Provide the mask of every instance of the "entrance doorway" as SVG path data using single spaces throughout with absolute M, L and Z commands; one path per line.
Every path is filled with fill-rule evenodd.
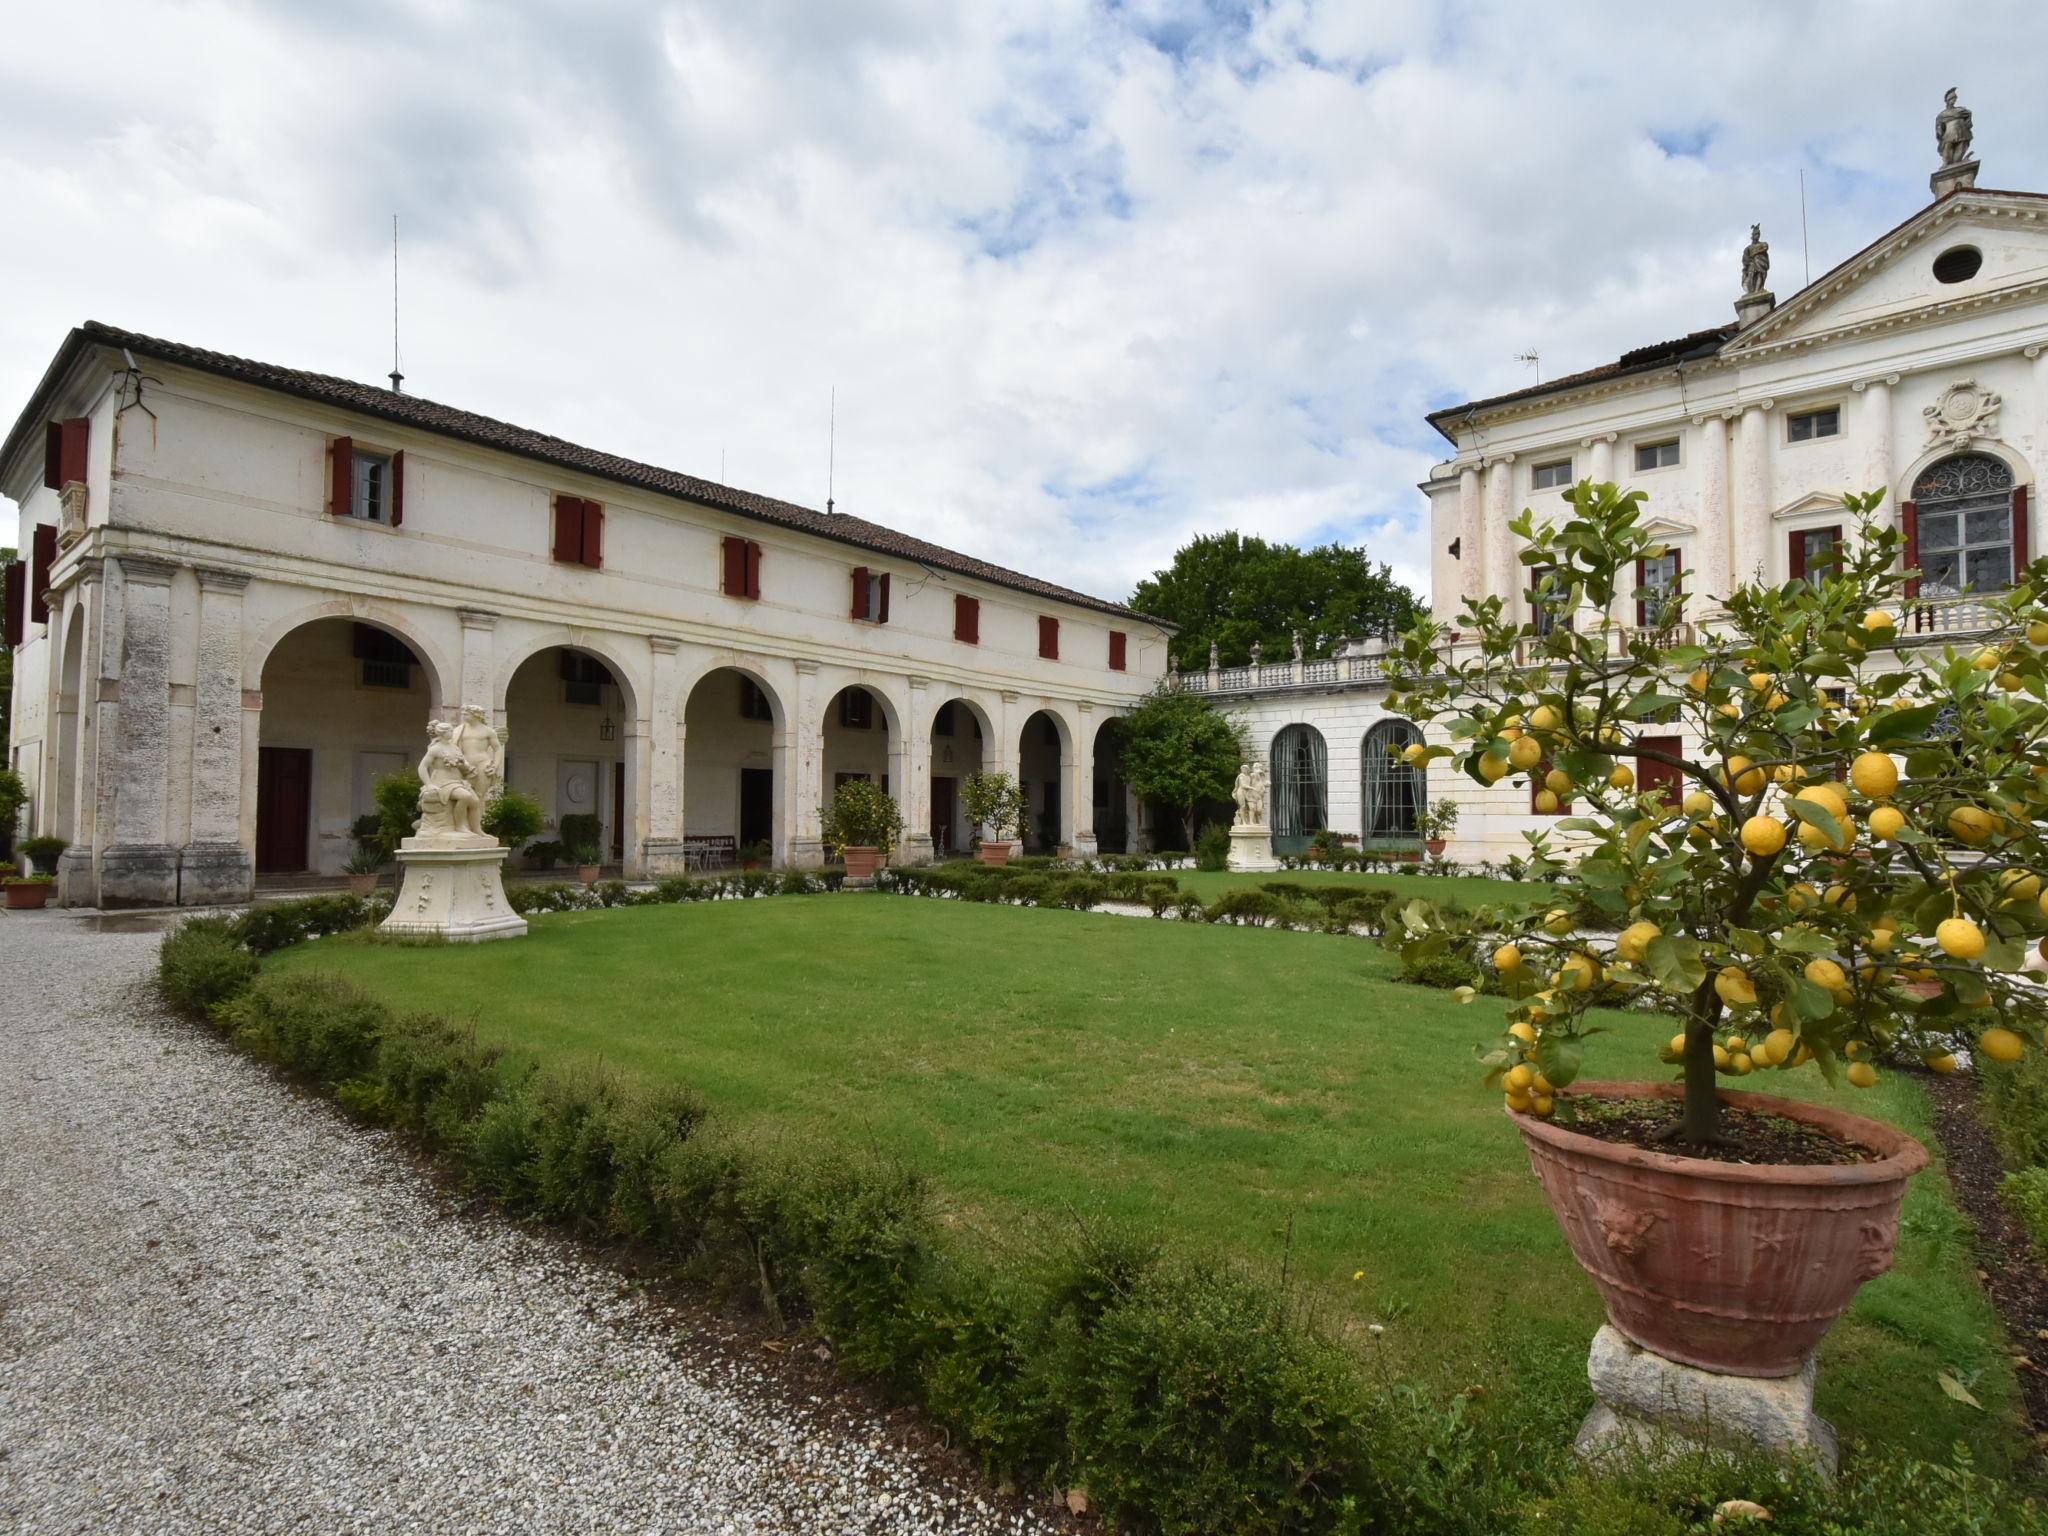
M 621 760 L 614 763 L 612 805 L 611 850 L 613 861 L 623 863 L 626 814 L 625 763 Z
M 741 845 L 766 843 L 773 845 L 773 791 L 774 777 L 772 769 L 742 768 L 739 772 L 739 841 Z
M 263 746 L 258 753 L 256 872 L 261 873 L 302 873 L 308 869 L 308 839 L 311 810 L 312 750 Z
M 957 778 L 936 776 L 931 779 L 931 811 L 930 832 L 935 856 L 944 856 L 953 852 L 952 840 L 957 814 Z

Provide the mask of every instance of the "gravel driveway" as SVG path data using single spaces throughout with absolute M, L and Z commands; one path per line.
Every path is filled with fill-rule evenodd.
M 1054 1528 L 983 1497 L 899 1444 L 880 1420 L 827 1394 L 805 1402 L 735 1352 L 692 1337 L 608 1271 L 494 1217 L 468 1215 L 384 1137 L 350 1126 L 326 1105 L 297 1098 L 252 1063 L 155 1009 L 143 987 L 159 936 L 143 922 L 13 913 L 0 918 L 0 1531 L 45 1532 L 1043 1532 Z

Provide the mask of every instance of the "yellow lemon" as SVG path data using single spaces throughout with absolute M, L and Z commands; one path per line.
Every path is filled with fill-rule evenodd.
M 1873 930 L 1867 941 L 1867 946 L 1873 953 L 1880 954 L 1887 953 L 1895 940 L 1896 934 L 1892 929 L 1878 928 Z
M 1708 816 L 1713 813 L 1715 803 L 1712 796 L 1703 790 L 1692 790 L 1684 796 L 1681 808 L 1685 815 L 1696 818 Z
M 1570 776 L 1560 769 L 1553 768 L 1545 775 L 1544 784 L 1547 789 L 1561 798 L 1570 794 L 1575 784 Z
M 1961 806 L 1951 813 L 1948 819 L 1949 828 L 1960 840 L 1972 845 L 1980 844 L 1990 837 L 1997 823 L 1992 813 L 1976 806 Z
M 1772 680 L 1770 673 L 1758 671 L 1748 674 L 1748 681 L 1753 690 L 1761 692 L 1770 687 Z
M 1424 744 L 1418 742 L 1409 745 L 1403 749 L 1401 755 L 1404 760 L 1411 764 L 1419 762 L 1428 750 Z
M 2048 646 L 2048 621 L 2036 620 L 2029 623 L 2026 632 L 2026 636 L 2029 642 L 2038 646 Z
M 1601 967 L 1591 954 L 1580 952 L 1569 957 L 1561 969 L 1560 980 L 1572 990 L 1583 991 L 1588 990 L 1600 980 Z
M 1923 1058 L 1924 1065 L 1931 1071 L 1940 1075 L 1949 1075 L 1957 1069 L 1957 1062 L 1953 1053 L 1945 1053 L 1931 1054 Z
M 1882 610 L 1874 610 L 1866 613 L 1862 620 L 1862 625 L 1865 630 L 1871 632 L 1889 632 L 1895 628 L 1895 621 L 1889 613 Z
M 1754 1060 L 1748 1053 L 1734 1052 L 1731 1055 L 1731 1070 L 1737 1075 L 1748 1075 L 1754 1070 Z
M 1790 1029 L 1776 1028 L 1771 1031 L 1764 1042 L 1765 1048 L 1769 1051 L 1773 1065 L 1788 1060 L 1796 1047 L 1796 1038 Z
M 1685 1053 L 1686 1043 L 1686 1036 L 1682 1032 L 1671 1037 L 1668 1047 L 1669 1053 L 1674 1057 L 1682 1058 Z
M 1854 1062 L 1847 1070 L 1846 1077 L 1851 1084 L 1860 1088 L 1869 1088 L 1876 1083 L 1878 1075 L 1874 1066 L 1867 1062 Z
M 1995 680 L 1998 687 L 2009 692 L 2021 691 L 2025 686 L 2024 678 L 2019 674 L 2009 671 L 2002 671 L 1997 676 Z
M 1859 754 L 1851 765 L 1850 781 L 1858 793 L 1874 799 L 1888 798 L 1896 791 L 1899 781 L 1897 766 L 1888 754 L 1872 751 Z
M 2024 1041 L 2017 1033 L 2001 1027 L 1994 1027 L 1983 1031 L 1978 1038 L 1978 1045 L 1984 1055 L 1995 1061 L 2008 1064 L 2019 1060 L 2024 1051 Z
M 1741 755 L 1729 757 L 1723 780 L 1739 794 L 1746 796 L 1757 794 L 1764 788 L 1766 780 L 1764 770 L 1752 767 L 1752 759 Z
M 1711 681 L 1709 672 L 1704 668 L 1699 668 L 1688 678 L 1688 686 L 1696 693 L 1705 693 L 1708 689 Z M 2048 629 L 2048 625 L 2043 625 L 2043 629 Z
M 1786 898 L 1788 906 L 1795 912 L 1817 905 L 1822 900 L 1819 892 L 1810 882 L 1800 881 L 1790 888 Z
M 1527 1022 L 1517 1021 L 1509 1026 L 1508 1033 L 1526 1044 L 1535 1044 L 1538 1038 L 1538 1034 L 1535 1028 Z
M 1478 764 L 1479 775 L 1489 784 L 1497 782 L 1511 771 L 1510 757 L 1490 754 L 1481 755 Z
M 2000 881 L 2000 895 L 2007 900 L 2022 902 L 2035 900 L 2041 894 L 2041 882 L 2038 876 L 2023 870 L 2013 869 L 2005 872 Z
M 1849 807 L 1846 798 L 1837 786 L 1829 782 L 1822 782 L 1800 789 L 1792 798 L 1823 806 L 1838 819 L 1849 814 Z
M 1529 1089 L 1535 1078 L 1535 1070 L 1525 1063 L 1516 1065 L 1506 1074 L 1505 1081 L 1510 1091 L 1523 1092 Z
M 1893 841 L 1907 825 L 1907 819 L 1895 806 L 1879 806 L 1870 814 L 1869 825 L 1872 834 L 1885 841 Z
M 1936 928 L 1936 940 L 1945 953 L 1953 958 L 1971 960 L 1982 954 L 1986 942 L 1981 930 L 1970 918 L 1952 917 L 1941 922 Z
M 1855 912 L 1859 900 L 1845 885 L 1835 884 L 1829 887 L 1822 898 L 1828 906 L 1847 912 Z
M 1554 1107 L 1554 1099 L 1551 1095 L 1539 1093 L 1532 1096 L 1531 1101 L 1531 1107 L 1534 1113 L 1540 1117 L 1547 1117 L 1552 1114 Z
M 1520 969 L 1523 963 L 1523 956 L 1518 946 L 1511 943 L 1498 947 L 1493 956 L 1493 963 L 1497 971 L 1504 973 L 1512 972 Z
M 1661 930 L 1653 921 L 1641 920 L 1632 924 L 1619 935 L 1616 942 L 1616 955 L 1629 964 L 1638 964 L 1643 961 L 1648 943 L 1661 935 Z
M 1749 1043 L 1745 1036 L 1738 1034 L 1729 1036 L 1725 1043 L 1727 1049 L 1732 1053 L 1743 1053 L 1748 1052 L 1750 1048 Z
M 1635 775 L 1627 765 L 1617 764 L 1609 775 L 1609 784 L 1614 789 L 1625 793 L 1633 789 L 1635 782 Z
M 1526 771 L 1535 767 L 1543 758 L 1543 749 L 1541 743 L 1533 737 L 1523 736 L 1510 743 L 1508 754 L 1509 761 L 1515 769 Z
M 1783 849 L 1786 841 L 1786 831 L 1784 825 L 1773 817 L 1758 815 L 1745 820 L 1741 830 L 1741 840 L 1746 850 L 1758 859 L 1771 857 Z
M 1847 978 L 1841 966 L 1831 959 L 1817 958 L 1808 962 L 1804 968 L 1804 974 L 1808 980 L 1833 994 L 1847 985 Z
M 1574 923 L 1571 914 L 1567 909 L 1552 909 L 1545 914 L 1542 925 L 1545 931 L 1553 936 L 1564 936 L 1571 932 Z
M 1529 723 L 1534 730 L 1548 732 L 1557 730 L 1562 725 L 1562 718 L 1558 710 L 1548 705 L 1542 705 L 1531 713 Z
M 1539 1070 L 1534 1073 L 1531 1086 L 1534 1092 L 1539 1095 L 1554 1095 L 1557 1091 L 1554 1085 Z
M 1532 1107 L 1532 1099 L 1528 1095 L 1509 1091 L 1504 1097 L 1508 1108 L 1517 1112 L 1528 1112 Z
M 1731 965 L 1723 968 L 1715 977 L 1715 989 L 1723 1003 L 1733 1008 L 1753 1006 L 1757 1000 L 1754 984 L 1742 968 Z
M 1717 713 L 1726 718 L 1739 720 L 1742 716 L 1741 706 L 1731 700 L 1723 703 L 1717 709 Z
M 1989 671 L 2000 666 L 2003 659 L 2002 653 L 1998 648 L 1987 646 L 1978 650 L 1972 658 L 1972 666 L 1977 670 Z
M 1716 1044 L 1714 1048 L 1714 1057 L 1717 1070 L 1725 1071 L 1730 1070 L 1732 1058 L 1729 1052 L 1723 1046 Z
M 1537 814 L 1554 815 L 1560 811 L 1561 803 L 1557 794 L 1549 789 L 1538 790 L 1534 798 L 1534 809 Z

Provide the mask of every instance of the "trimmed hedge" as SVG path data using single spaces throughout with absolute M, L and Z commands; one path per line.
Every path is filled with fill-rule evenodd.
M 1576 1405 L 1490 1417 L 1466 1395 L 1442 1396 L 1365 1369 L 1270 1284 L 1113 1226 L 1063 1223 L 1050 1243 L 990 1255 L 950 1239 L 922 1177 L 876 1152 L 847 1153 L 776 1133 L 728 1127 L 690 1089 L 518 1066 L 444 1018 L 399 1013 L 338 977 L 249 975 L 254 959 L 231 919 L 191 920 L 164 939 L 159 981 L 173 1006 L 211 1018 L 234 1042 L 368 1122 L 408 1130 L 502 1208 L 602 1241 L 628 1241 L 687 1276 L 830 1340 L 839 1363 L 942 1422 L 991 1475 L 1087 1491 L 1112 1527 L 1188 1536 L 1403 1533 L 1413 1536 L 1588 1536 L 1701 1531 L 1720 1498 L 1764 1496 L 1778 1531 L 1798 1536 L 2048 1536 L 2048 1515 L 1970 1467 L 1961 1450 L 1953 1467 L 1857 1456 L 1836 1491 L 1782 1467 L 1717 1460 L 1591 1481 L 1562 1449 Z M 264 938 L 316 915 L 302 912 L 260 926 Z

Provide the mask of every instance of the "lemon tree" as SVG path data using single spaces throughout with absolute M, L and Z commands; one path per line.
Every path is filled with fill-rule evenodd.
M 1483 785 L 1510 781 L 1577 813 L 1530 837 L 1535 875 L 1558 882 L 1552 903 L 1506 913 L 1490 961 L 1510 1005 L 1506 1032 L 1482 1057 L 1513 1109 L 1543 1115 L 1577 1074 L 1593 1004 L 1645 999 L 1680 1025 L 1645 1029 L 1646 1044 L 1685 1081 L 1681 1138 L 1701 1144 L 1718 1136 L 1719 1079 L 1813 1068 L 1835 1083 L 1869 1087 L 1886 1061 L 1904 1056 L 1952 1071 L 1960 1044 L 2009 1060 L 2043 1037 L 2042 993 L 2021 974 L 2031 944 L 2048 956 L 2048 842 L 2048 560 L 2029 567 L 2013 590 L 1981 600 L 1988 626 L 1963 645 L 1917 643 L 1900 535 L 1876 519 L 1882 492 L 1843 498 L 1858 534 L 1834 560 L 1783 586 L 1741 585 L 1694 634 L 1661 590 L 1637 586 L 1638 562 L 1665 552 L 1641 526 L 1642 493 L 1582 481 L 1564 521 L 1515 520 L 1536 603 L 1574 619 L 1541 633 L 1511 620 L 1499 595 L 1466 603 L 1455 647 L 1448 627 L 1423 620 L 1400 641 L 1391 707 L 1442 726 L 1453 744 L 1426 748 Z M 1669 782 L 1650 794 L 1636 780 L 1655 767 Z M 1630 626 L 1637 602 L 1667 610 Z

